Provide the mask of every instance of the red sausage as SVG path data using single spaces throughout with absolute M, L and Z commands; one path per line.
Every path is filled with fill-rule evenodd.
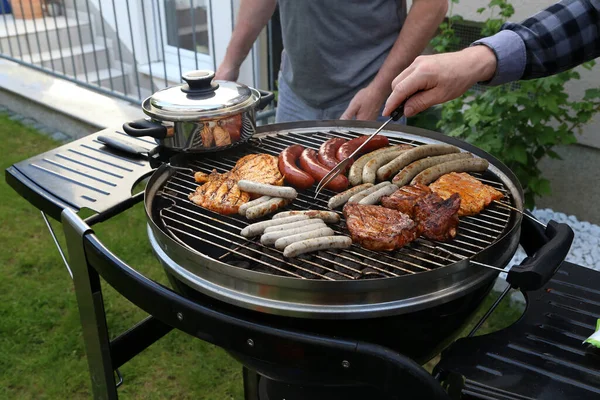
M 285 181 L 295 188 L 302 190 L 311 187 L 315 182 L 312 176 L 299 168 L 296 164 L 297 161 L 304 149 L 301 145 L 292 145 L 282 151 L 279 156 L 278 161 L 278 165 L 280 172 L 284 175 Z
M 347 142 L 340 146 L 337 152 L 336 158 L 341 161 L 350 156 L 369 136 L 360 136 L 362 137 L 355 138 Z M 389 141 L 387 137 L 382 135 L 377 135 L 368 143 L 363 147 L 357 156 L 359 156 L 389 145 Z
M 339 162 L 336 156 L 338 150 L 340 146 L 347 142 L 347 140 L 342 138 L 331 138 L 323 143 L 320 147 L 318 154 L 318 160 L 321 164 L 327 168 L 332 169 L 336 166 Z
M 307 148 L 302 153 L 299 159 L 299 163 L 302 169 L 307 172 L 316 180 L 320 181 L 330 170 L 318 162 L 317 153 L 315 150 Z M 346 190 L 349 184 L 348 180 L 345 176 L 340 174 L 327 184 L 326 188 L 336 192 L 340 192 Z

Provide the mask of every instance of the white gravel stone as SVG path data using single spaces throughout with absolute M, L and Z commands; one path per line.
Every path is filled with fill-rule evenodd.
M 534 209 L 533 215 L 545 224 L 552 219 L 558 222 L 563 222 L 568 224 L 574 231 L 575 235 L 567 260 L 592 269 L 600 270 L 600 226 L 591 223 L 586 221 L 579 221 L 576 216 L 571 215 L 569 216 L 563 213 L 555 212 L 550 209 Z M 520 263 L 526 255 L 520 247 L 509 265 Z

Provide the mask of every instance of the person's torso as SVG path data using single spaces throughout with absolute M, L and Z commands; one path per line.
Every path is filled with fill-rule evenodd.
M 397 38 L 406 14 L 405 0 L 279 0 L 284 51 L 282 62 L 282 76 L 294 92 L 309 104 L 315 107 L 326 107 L 349 100 L 361 88 L 368 84 L 380 68 Z

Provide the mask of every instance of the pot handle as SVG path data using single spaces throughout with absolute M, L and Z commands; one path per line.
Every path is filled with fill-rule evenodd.
M 522 291 L 531 291 L 539 289 L 547 283 L 553 276 L 563 262 L 569 251 L 575 234 L 569 225 L 551 220 L 543 232 L 543 235 L 547 240 L 545 244 L 541 245 L 534 254 L 526 258 L 520 265 L 512 267 L 508 272 L 506 281 L 514 288 L 518 288 Z
M 167 128 L 160 124 L 144 119 L 137 120 L 123 124 L 123 130 L 129 135 L 135 137 L 149 136 L 158 139 L 163 139 L 167 137 Z
M 258 89 L 261 95 L 257 108 L 258 110 L 262 110 L 274 100 L 274 93 L 269 91 L 263 90 Z

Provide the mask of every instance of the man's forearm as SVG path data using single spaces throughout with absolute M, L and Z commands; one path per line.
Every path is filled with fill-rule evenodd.
M 485 45 L 495 52 L 498 64 L 495 76 L 488 84 L 492 85 L 501 84 L 521 79 L 534 79 L 558 73 L 600 56 L 600 0 L 563 0 L 517 24 L 509 22 L 503 25 L 502 30 L 495 35 L 478 40 L 473 45 Z
M 261 31 L 267 23 L 273 14 L 278 0 L 241 0 L 240 6 L 235 27 L 225 55 L 224 63 L 228 64 L 235 67 L 239 67 L 248 54 L 253 44 Z
M 416 57 L 420 55 L 434 35 L 439 25 L 443 20 L 446 14 L 448 6 L 447 0 L 414 0 L 413 4 L 407 16 L 406 20 L 396 41 L 384 63 L 372 83 L 387 94 L 391 93 L 391 83 L 396 76 L 413 62 Z

